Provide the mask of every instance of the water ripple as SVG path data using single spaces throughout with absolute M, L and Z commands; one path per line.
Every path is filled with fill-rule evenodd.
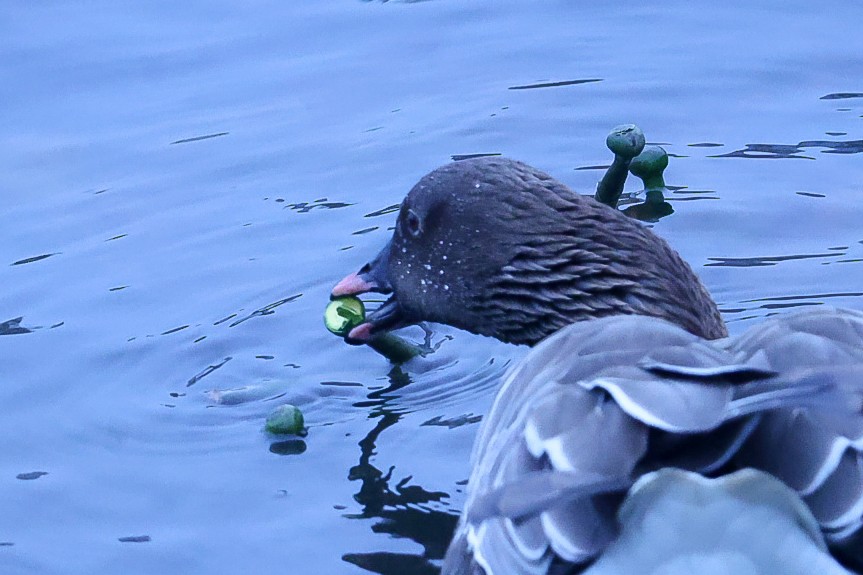
M 507 89 L 511 90 L 523 90 L 544 88 L 568 86 L 599 82 L 604 80 L 597 78 L 593 78 L 591 79 L 581 79 L 562 81 L 537 83 L 533 84 L 512 86 Z
M 778 256 L 764 256 L 758 257 L 734 258 L 708 257 L 708 261 L 715 262 L 706 264 L 705 267 L 717 266 L 732 267 L 748 267 L 771 266 L 776 265 L 781 262 L 795 260 L 836 257 L 843 254 L 831 253 L 822 253 L 820 254 L 805 254 Z

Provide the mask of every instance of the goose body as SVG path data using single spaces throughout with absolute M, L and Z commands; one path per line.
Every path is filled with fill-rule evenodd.
M 616 210 L 575 193 L 542 172 L 510 159 L 485 158 L 448 164 L 422 178 L 403 201 L 392 238 L 376 258 L 334 286 L 333 297 L 375 291 L 392 295 L 346 337 L 359 344 L 381 332 L 424 320 L 445 323 L 504 341 L 536 346 L 508 375 L 475 441 L 466 505 L 443 568 L 444 575 L 574 573 L 622 544 L 618 510 L 635 482 L 665 467 L 713 477 L 744 468 L 757 468 L 784 483 L 808 507 L 830 548 L 857 560 L 863 504 L 863 422 L 860 391 L 863 387 L 863 313 L 826 308 L 771 319 L 730 339 L 716 306 L 694 272 L 664 240 Z M 806 550 L 835 565 L 814 537 Z M 751 565 L 770 564 L 770 558 L 751 557 Z
M 790 487 L 810 509 L 830 546 L 855 555 L 863 510 L 863 419 L 859 414 L 863 376 L 863 313 L 826 308 L 770 319 L 735 338 L 707 341 L 663 320 L 637 316 L 620 316 L 573 324 L 540 343 L 509 374 L 476 438 L 468 498 L 443 573 L 548 573 L 552 564 L 582 565 L 602 554 L 618 538 L 617 508 L 630 486 L 646 473 L 670 467 L 708 475 L 749 466 L 769 473 Z M 689 512 L 701 513 L 696 505 Z

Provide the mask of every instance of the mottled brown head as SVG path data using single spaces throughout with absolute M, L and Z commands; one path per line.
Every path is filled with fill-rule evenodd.
M 349 334 L 348 341 L 363 342 L 375 333 L 426 320 L 443 323 L 509 342 L 533 344 L 569 323 L 613 314 L 641 314 L 665 318 L 702 337 L 715 338 L 727 335 L 717 308 L 691 269 L 660 237 L 622 213 L 575 193 L 551 177 L 520 162 L 501 158 L 482 158 L 445 165 L 422 178 L 403 201 L 392 239 L 374 260 L 340 282 L 332 292 L 336 296 L 375 291 L 392 294 L 391 298 Z

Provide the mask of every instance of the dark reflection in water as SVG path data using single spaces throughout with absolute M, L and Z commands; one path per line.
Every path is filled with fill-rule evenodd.
M 815 159 L 811 157 L 799 155 L 802 151 L 799 146 L 795 145 L 767 144 L 747 144 L 745 148 L 724 154 L 709 156 L 716 158 L 744 158 L 767 159 Z
M 454 161 L 459 161 L 477 158 L 488 157 L 501 156 L 501 153 L 474 153 L 470 154 L 459 154 L 451 155 L 451 159 Z
M 655 223 L 661 218 L 665 217 L 674 213 L 673 207 L 666 201 L 662 192 L 658 190 L 652 190 L 647 192 L 644 201 L 629 205 L 622 209 L 623 213 L 635 219 L 650 223 Z
M 734 267 L 748 267 L 771 266 L 775 265 L 783 261 L 833 257 L 845 254 L 836 252 L 838 253 L 804 254 L 780 256 L 771 256 L 744 258 L 724 258 L 714 257 L 706 258 L 713 263 L 704 264 L 707 267 L 715 266 Z
M 767 297 L 747 300 L 743 300 L 742 303 L 776 302 L 796 300 L 820 300 L 839 297 L 843 298 L 850 297 L 863 297 L 863 292 L 840 292 L 838 293 L 823 293 L 807 295 L 797 295 L 781 296 Z M 824 303 L 819 301 L 818 303 Z
M 302 202 L 287 204 L 284 209 L 289 209 L 298 213 L 307 213 L 315 209 L 337 209 L 351 206 L 354 204 L 343 202 L 332 202 L 325 198 L 321 198 L 310 202 Z M 278 203 L 285 202 L 281 197 L 274 200 Z
M 381 3 L 389 3 L 387 2 L 393 1 L 396 3 L 417 3 L 431 1 L 429 0 L 377 0 Z M 364 2 L 373 2 L 376 0 L 361 0 Z
M 400 208 L 400 204 L 393 204 L 381 209 L 364 215 L 365 218 L 370 218 L 382 216 L 397 212 Z
M 59 254 L 57 253 L 49 253 L 36 256 L 26 258 L 13 262 L 10 266 L 15 266 L 27 264 L 37 262 Z
M 850 154 L 863 153 L 863 140 L 834 141 L 816 140 L 802 141 L 795 145 L 791 144 L 747 144 L 745 148 L 724 154 L 709 156 L 715 158 L 730 158 L 781 159 L 815 159 L 811 156 L 802 155 L 807 148 L 825 148 L 821 153 L 838 154 Z
M 741 300 L 740 304 L 757 304 L 753 306 L 735 307 L 723 306 L 720 311 L 725 315 L 747 313 L 747 315 L 734 318 L 728 318 L 728 323 L 760 317 L 762 314 L 751 314 L 755 310 L 768 310 L 767 317 L 777 314 L 781 310 L 804 307 L 827 305 L 830 298 L 844 298 L 863 297 L 863 292 L 836 292 L 832 293 L 805 294 L 767 297 Z
M 171 142 L 170 145 L 189 143 L 194 142 L 225 136 L 229 134 L 229 132 L 222 132 L 206 135 L 196 136 L 178 140 Z
M 718 193 L 714 190 L 702 190 L 678 188 L 677 189 L 669 187 L 674 195 L 681 195 L 681 196 L 673 198 L 673 201 L 678 202 L 685 201 L 708 200 L 720 200 Z
M 279 455 L 296 455 L 304 453 L 307 448 L 306 442 L 301 439 L 290 439 L 288 440 L 276 441 L 271 443 L 269 450 L 272 453 Z
M 380 518 L 372 527 L 372 531 L 400 538 L 408 538 L 422 545 L 425 551 L 420 555 L 387 552 L 349 553 L 342 556 L 344 561 L 381 575 L 401 575 L 407 573 L 422 575 L 439 573 L 439 568 L 431 562 L 442 559 L 457 522 L 458 515 L 417 507 L 450 498 L 448 493 L 428 491 L 417 485 L 408 485 L 412 476 L 403 477 L 391 488 L 395 467 L 390 467 L 386 474 L 372 464 L 371 460 L 376 451 L 376 444 L 381 434 L 400 420 L 402 415 L 388 408 L 387 404 L 393 398 L 392 394 L 410 383 L 410 376 L 396 366 L 389 374 L 389 385 L 368 395 L 368 401 L 356 402 L 354 407 L 372 407 L 369 418 L 377 420 L 376 426 L 359 442 L 361 451 L 359 463 L 349 470 L 348 478 L 352 481 L 361 481 L 361 487 L 353 497 L 363 508 L 361 513 L 346 516 L 357 519 Z
M 605 170 L 609 168 L 611 164 L 605 164 L 601 165 L 595 165 L 581 166 L 573 169 L 577 171 L 594 170 Z
M 184 330 L 190 327 L 188 324 L 169 329 L 161 333 L 160 335 L 170 335 Z
M 435 417 L 422 423 L 421 426 L 431 426 L 446 427 L 449 429 L 454 429 L 462 426 L 480 422 L 482 419 L 482 415 L 466 414 L 455 418 L 445 419 L 440 416 Z
M 363 235 L 372 232 L 380 228 L 377 226 L 373 226 L 365 228 L 352 232 L 352 235 Z
M 186 387 L 192 386 L 203 378 L 217 370 L 222 367 L 228 362 L 232 360 L 232 356 L 224 357 L 224 360 L 218 363 L 209 365 L 200 372 L 188 380 Z
M 799 142 L 798 146 L 802 148 L 816 147 L 829 148 L 822 153 L 849 154 L 863 153 L 863 140 L 837 141 L 839 142 L 817 140 Z
M 118 541 L 125 543 L 144 543 L 152 541 L 150 535 L 137 535 L 135 536 L 129 536 L 119 537 Z
M 854 98 L 863 98 L 863 93 L 832 93 L 821 97 L 820 99 L 823 100 L 851 99 Z
M 567 86 L 589 83 L 601 82 L 603 80 L 594 78 L 595 79 L 580 79 L 564 81 L 548 82 L 514 86 L 507 88 L 510 90 L 520 90 Z
M 31 333 L 33 330 L 21 326 L 20 324 L 23 319 L 23 316 L 17 318 L 11 319 L 4 322 L 0 323 L 0 335 L 9 335 Z
M 758 307 L 761 309 L 771 310 L 786 309 L 801 307 L 818 306 L 824 304 L 821 302 L 791 302 L 789 303 L 774 303 L 764 304 Z
M 293 302 L 300 298 L 304 294 L 300 293 L 282 299 L 255 310 L 249 314 L 231 323 L 229 327 L 233 328 L 253 318 L 274 314 L 276 309 L 282 305 Z
M 49 474 L 48 472 L 42 471 L 34 471 L 32 472 L 20 473 L 15 477 L 20 480 L 34 480 Z

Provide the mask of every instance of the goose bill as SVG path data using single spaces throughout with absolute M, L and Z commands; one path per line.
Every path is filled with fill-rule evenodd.
M 366 321 L 352 329 L 344 340 L 349 343 L 358 344 L 365 343 L 375 335 L 381 332 L 394 330 L 409 324 L 395 296 L 391 296 L 383 305 L 367 314 Z
M 378 253 L 376 257 L 366 264 L 357 272 L 349 275 L 335 285 L 331 293 L 331 298 L 359 295 L 363 293 L 372 292 L 387 294 L 392 292 L 392 286 L 389 280 L 389 263 L 391 247 L 391 241 Z

